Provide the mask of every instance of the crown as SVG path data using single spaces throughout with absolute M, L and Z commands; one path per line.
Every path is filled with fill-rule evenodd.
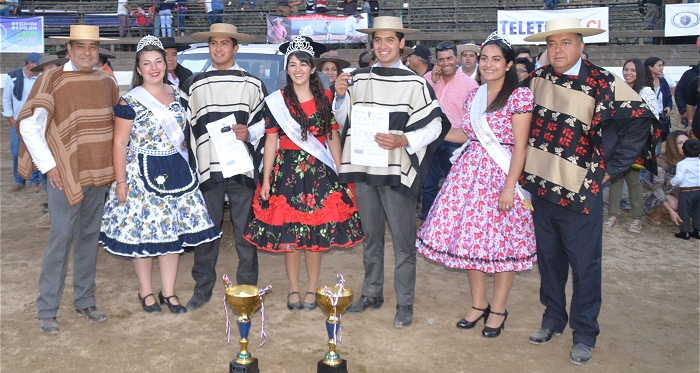
M 288 55 L 294 52 L 298 51 L 302 51 L 314 56 L 314 51 L 312 46 L 304 37 L 300 36 L 296 36 L 289 44 L 287 51 L 284 55 Z
M 139 52 L 146 46 L 152 45 L 157 47 L 161 49 L 164 49 L 161 41 L 157 38 L 151 35 L 147 35 L 141 39 L 137 45 L 136 51 L 137 53 Z
M 505 34 L 500 33 L 497 31 L 495 31 L 489 35 L 486 40 L 482 43 L 481 48 L 486 43 L 490 41 L 500 41 L 507 45 L 509 47 L 511 47 L 511 43 L 507 35 Z

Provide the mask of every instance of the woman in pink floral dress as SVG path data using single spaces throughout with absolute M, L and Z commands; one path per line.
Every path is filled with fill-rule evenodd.
M 472 308 L 465 317 L 457 323 L 457 328 L 470 329 L 483 317 L 485 326 L 481 335 L 491 338 L 499 336 L 507 317 L 505 304 L 515 276 L 515 272 L 531 269 L 536 258 L 536 249 L 532 217 L 527 194 L 516 186 L 524 165 L 533 106 L 533 96 L 528 88 L 518 88 L 518 80 L 513 62 L 515 55 L 506 39 L 493 35 L 483 44 L 479 67 L 482 80 L 487 83 L 468 94 L 462 130 L 452 128 L 445 141 L 468 143 L 466 149 L 455 162 L 417 237 L 418 252 L 448 267 L 467 270 L 472 296 Z M 487 302 L 486 289 L 487 273 L 495 273 L 494 295 L 491 303 Z

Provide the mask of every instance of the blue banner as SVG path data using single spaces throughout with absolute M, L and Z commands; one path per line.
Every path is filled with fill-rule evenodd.
M 0 53 L 29 53 L 33 52 L 44 53 L 44 36 L 43 17 L 0 17 Z

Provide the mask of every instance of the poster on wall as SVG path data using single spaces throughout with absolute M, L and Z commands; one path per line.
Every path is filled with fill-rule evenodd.
M 700 35 L 700 3 L 688 3 L 686 4 L 670 4 L 665 6 L 665 37 L 680 36 L 695 36 Z
M 267 42 L 275 44 L 282 43 L 289 41 L 296 36 L 306 36 L 311 38 L 317 42 L 326 44 L 341 43 L 366 43 L 368 40 L 368 35 L 357 31 L 357 29 L 367 28 L 368 22 L 366 13 L 361 13 L 350 16 L 334 16 L 322 14 L 315 14 L 292 16 L 285 16 L 267 15 Z
M 601 28 L 607 31 L 598 35 L 585 37 L 585 43 L 607 43 L 609 40 L 609 11 L 609 7 L 597 7 L 595 8 L 586 8 L 555 10 L 536 10 L 498 11 L 498 31 L 509 36 L 511 43 L 515 45 L 532 44 L 537 44 L 532 42 L 527 42 L 522 39 L 533 34 L 546 31 L 545 27 L 546 21 L 554 18 L 569 17 L 575 17 L 581 19 L 581 27 Z
M 32 52 L 43 53 L 44 51 L 43 17 L 0 17 L 0 53 L 30 53 Z

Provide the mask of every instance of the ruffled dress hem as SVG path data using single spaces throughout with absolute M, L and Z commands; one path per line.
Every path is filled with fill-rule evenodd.
M 112 254 L 125 257 L 138 258 L 142 258 L 160 256 L 170 254 L 179 254 L 184 252 L 186 247 L 195 247 L 201 244 L 213 241 L 221 237 L 222 233 L 217 227 L 212 227 L 206 230 L 194 233 L 186 233 L 180 235 L 178 241 L 166 242 L 142 242 L 138 244 L 129 244 L 121 242 L 109 237 L 102 231 L 98 242 L 102 244 L 104 249 Z

